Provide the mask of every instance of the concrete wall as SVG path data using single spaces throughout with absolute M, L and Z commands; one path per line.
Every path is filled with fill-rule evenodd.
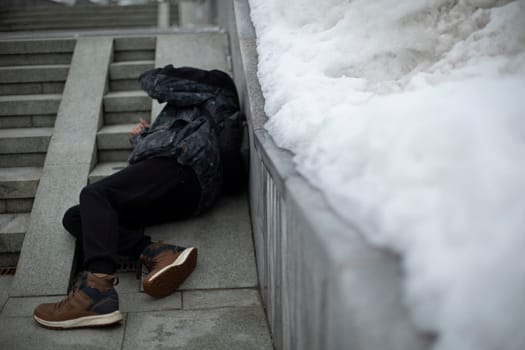
M 264 101 L 256 74 L 257 65 L 256 38 L 249 14 L 248 0 L 221 1 L 217 9 L 217 22 L 230 33 L 233 70 L 241 99 L 242 107 L 248 117 L 250 150 L 250 206 L 260 288 L 276 349 L 377 349 L 402 350 L 429 349 L 433 338 L 416 332 L 402 301 L 401 288 L 402 271 L 398 257 L 372 247 L 363 240 L 357 229 L 341 221 L 328 206 L 321 194 L 313 188 L 295 171 L 290 153 L 277 147 L 263 126 L 267 118 L 264 112 Z

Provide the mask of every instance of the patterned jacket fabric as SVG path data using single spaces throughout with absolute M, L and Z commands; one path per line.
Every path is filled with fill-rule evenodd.
M 140 134 L 129 139 L 134 147 L 128 161 L 131 164 L 154 157 L 168 157 L 176 159 L 180 164 L 192 167 L 198 178 L 202 188 L 199 211 L 206 210 L 212 205 L 220 192 L 223 181 L 223 168 L 220 145 L 221 139 L 240 139 L 239 135 L 222 135 L 222 133 L 240 133 L 240 128 L 230 127 L 232 116 L 238 115 L 239 105 L 237 92 L 233 80 L 225 73 L 216 69 L 208 71 L 189 67 L 174 68 L 172 64 L 161 68 L 157 68 L 144 72 L 139 78 L 139 82 L 148 95 L 161 103 L 168 102 L 150 127 L 145 128 Z M 240 122 L 237 117 L 236 123 Z

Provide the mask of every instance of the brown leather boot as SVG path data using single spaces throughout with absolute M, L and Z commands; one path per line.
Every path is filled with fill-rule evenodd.
M 56 303 L 41 304 L 34 309 L 34 319 L 41 325 L 48 328 L 66 329 L 84 327 L 91 327 L 104 326 L 119 322 L 123 318 L 119 310 L 118 296 L 114 288 L 114 278 L 108 277 L 98 277 L 91 273 L 84 271 L 81 275 L 80 279 L 77 284 L 65 299 Z
M 142 264 L 147 267 L 148 273 L 143 281 L 143 288 L 145 292 L 155 298 L 160 298 L 165 297 L 173 293 L 191 273 L 195 268 L 197 260 L 197 248 L 193 247 L 187 248 L 166 244 L 161 241 L 156 243 L 150 244 L 142 253 L 139 259 Z

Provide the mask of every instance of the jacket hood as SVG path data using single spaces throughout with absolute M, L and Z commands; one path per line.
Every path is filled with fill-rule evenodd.
M 157 100 L 161 103 L 166 102 L 182 107 L 186 107 L 200 104 L 213 97 L 221 95 L 228 99 L 233 99 L 238 106 L 238 95 L 234 83 L 227 73 L 217 70 L 205 70 L 189 67 L 184 67 L 176 68 L 172 65 L 168 65 L 162 68 L 156 68 L 145 72 L 140 75 L 139 80 L 142 89 L 151 97 Z

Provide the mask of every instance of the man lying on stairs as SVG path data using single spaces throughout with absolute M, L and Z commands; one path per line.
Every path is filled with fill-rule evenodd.
M 58 303 L 40 304 L 34 311 L 34 320 L 45 327 L 65 329 L 69 328 L 103 326 L 119 322 L 122 318 L 119 308 L 118 294 L 115 289 L 116 258 L 121 255 L 139 259 L 149 272 L 143 280 L 143 291 L 155 298 L 165 297 L 173 293 L 195 268 L 197 260 L 197 247 L 186 248 L 161 242 L 153 242 L 144 233 L 144 227 L 190 217 L 206 211 L 213 205 L 222 190 L 231 191 L 241 186 L 243 174 L 242 158 L 240 153 L 241 131 L 238 96 L 233 81 L 226 73 L 216 70 L 207 71 L 188 67 L 176 68 L 170 65 L 145 72 L 139 78 L 141 86 L 151 97 L 167 104 L 150 127 L 143 119 L 131 131 L 130 141 L 134 147 L 129 159 L 129 165 L 122 170 L 82 189 L 79 204 L 69 209 L 63 217 L 64 227 L 76 238 L 84 268 L 68 296 Z

